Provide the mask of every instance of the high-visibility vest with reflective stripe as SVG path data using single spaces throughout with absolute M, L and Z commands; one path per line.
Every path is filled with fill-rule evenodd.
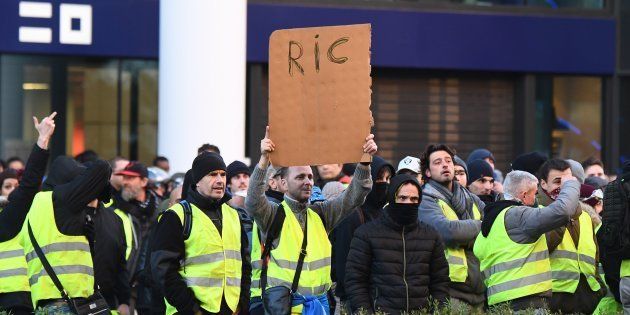
M 331 263 L 331 245 L 324 225 L 319 215 L 309 208 L 306 212 L 308 223 L 307 235 L 308 239 L 304 261 L 297 291 L 304 296 L 314 296 L 324 294 L 330 289 L 332 282 L 330 277 Z M 286 215 L 279 238 L 278 246 L 271 251 L 267 274 L 267 287 L 283 286 L 291 288 L 304 235 L 300 224 L 287 203 L 283 200 L 282 205 Z M 301 311 L 301 306 L 292 308 L 292 313 Z
M 252 273 L 250 293 L 250 298 L 258 297 L 262 297 L 262 291 L 260 285 L 260 281 L 262 270 L 262 261 L 261 257 L 262 253 L 262 248 L 258 234 L 259 234 L 258 227 L 254 222 L 252 230 L 252 242 L 251 257 Z
M 39 245 L 63 286 L 71 298 L 88 297 L 94 293 L 94 275 L 92 258 L 88 241 L 85 236 L 68 236 L 58 230 L 55 218 L 51 191 L 39 193 L 35 196 L 25 222 L 30 224 Z M 29 281 L 31 288 L 31 296 L 34 307 L 39 300 L 54 299 L 61 299 L 60 293 L 46 272 L 31 243 L 28 232 L 28 224 L 24 223 L 20 239 L 26 257 Z
M 623 260 L 620 267 L 620 277 L 630 277 L 630 260 Z
M 449 266 L 449 275 L 452 282 L 465 282 L 468 274 L 468 267 L 467 260 L 464 248 L 460 247 L 445 247 L 445 253 Z M 441 208 L 443 213 L 448 220 L 453 221 L 459 220 L 458 216 L 450 206 L 444 201 L 438 198 L 438 203 Z M 481 215 L 477 206 L 473 202 L 473 218 L 476 220 L 481 220 Z
M 590 287 L 593 291 L 597 291 L 602 288 L 596 278 L 597 270 L 596 262 L 595 258 L 596 254 L 596 247 L 591 218 L 586 212 L 582 212 L 579 218 L 579 239 L 577 249 L 569 231 L 565 231 L 562 241 L 555 250 L 550 254 L 550 258 L 552 273 L 552 288 L 553 292 L 559 292 L 574 293 L 578 286 L 581 273 L 585 276 Z
M 133 222 L 129 213 L 126 213 L 119 209 L 115 209 L 114 212 L 122 221 L 125 235 L 126 250 L 125 255 L 125 259 L 129 260 L 131 252 L 134 247 L 134 242 L 137 241 L 136 236 L 134 232 Z
M 179 273 L 193 292 L 201 307 L 212 314 L 220 311 L 223 295 L 227 304 L 232 311 L 236 311 L 240 296 L 242 267 L 241 252 L 241 224 L 237 211 L 226 204 L 221 206 L 222 220 L 222 229 L 221 234 L 209 217 L 193 204 L 190 204 L 192 211 L 192 227 L 189 238 L 184 241 L 185 249 L 185 259 L 180 267 Z M 178 215 L 183 227 L 184 221 L 184 212 L 181 204 L 176 204 L 168 211 L 173 211 Z M 177 309 L 166 302 L 166 314 L 177 314 Z
M 484 275 L 484 282 L 487 288 L 488 306 L 551 290 L 552 283 L 551 278 L 551 268 L 545 234 L 541 235 L 536 242 L 529 244 L 520 244 L 511 240 L 506 230 L 504 219 L 506 212 L 512 207 L 508 207 L 499 213 L 487 237 L 480 233 L 475 242 L 473 249 L 474 254 L 479 258 L 481 271 Z
M 27 265 L 24 254 L 24 250 L 20 244 L 20 233 L 12 239 L 4 242 L 0 242 L 0 294 L 13 292 L 30 291 L 30 288 L 27 275 Z

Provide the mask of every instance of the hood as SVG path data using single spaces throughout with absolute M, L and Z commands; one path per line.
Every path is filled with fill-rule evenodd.
M 410 183 L 414 184 L 418 189 L 420 196 L 420 200 L 422 196 L 422 190 L 416 178 L 412 176 L 405 174 L 401 174 L 395 176 L 391 178 L 389 186 L 387 192 L 387 199 L 388 203 L 393 204 L 395 203 L 395 195 L 399 188 L 400 187 L 405 184 Z
M 66 156 L 59 156 L 52 162 L 49 173 L 46 179 L 42 185 L 42 191 L 51 191 L 54 187 L 68 183 L 71 181 L 83 171 L 87 168 L 71 158 Z
M 521 206 L 521 203 L 513 200 L 501 200 L 487 205 L 484 209 L 484 216 L 481 227 L 482 236 L 487 237 L 490 231 L 493 224 L 497 217 L 501 212 L 503 210 L 508 207 L 513 206 Z
M 382 158 L 378 156 L 373 156 L 373 159 L 371 163 L 371 173 L 372 181 L 375 182 L 378 176 L 379 171 L 384 167 L 388 167 L 389 168 L 392 175 L 393 175 L 395 174 L 395 170 L 393 166 L 393 165 L 386 161 Z

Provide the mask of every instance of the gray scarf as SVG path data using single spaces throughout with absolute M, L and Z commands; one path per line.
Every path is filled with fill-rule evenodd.
M 430 179 L 423 189 L 423 194 L 431 196 L 445 201 L 455 212 L 461 220 L 473 219 L 473 211 L 472 211 L 474 200 L 470 192 L 459 184 L 457 181 L 453 181 L 453 193 L 446 187 L 434 180 Z

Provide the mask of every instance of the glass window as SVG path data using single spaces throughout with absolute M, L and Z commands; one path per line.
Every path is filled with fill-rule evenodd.
M 559 76 L 549 77 L 542 76 L 537 79 L 537 127 L 537 149 L 550 153 L 556 157 L 570 158 L 579 161 L 584 160 L 591 156 L 601 158 L 602 116 L 602 82 L 600 77 Z
M 94 150 L 101 158 L 107 159 L 120 155 L 147 163 L 151 162 L 157 151 L 157 125 L 158 73 L 156 61 L 66 57 L 2 55 L 0 61 L 0 157 L 5 159 L 11 156 L 27 157 L 37 136 L 32 124 L 32 116 L 42 117 L 53 111 L 58 111 L 56 137 L 52 143 L 54 154 L 64 154 L 74 156 L 88 149 Z
M 4 159 L 15 156 L 25 159 L 29 154 L 33 144 L 37 138 L 37 133 L 33 126 L 32 116 L 42 117 L 50 112 L 51 104 L 51 67 L 37 58 L 2 55 L 0 60 L 0 156 Z

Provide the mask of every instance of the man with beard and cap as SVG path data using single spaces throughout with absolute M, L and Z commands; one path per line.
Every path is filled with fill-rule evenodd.
M 40 122 L 34 117 L 34 125 L 39 135 L 37 142 L 33 147 L 22 175 L 20 185 L 9 194 L 7 204 L 0 206 L 0 313 L 4 312 L 15 315 L 31 314 L 33 310 L 30 293 L 29 280 L 26 273 L 27 265 L 21 245 L 19 233 L 35 195 L 36 195 L 45 172 L 49 156 L 48 145 L 55 128 L 54 118 L 57 114 L 53 112 L 50 116 L 46 117 Z
M 455 178 L 459 183 L 461 186 L 466 187 L 468 186 L 468 169 L 467 165 L 461 158 L 456 155 L 453 160 L 454 164 L 454 172 Z
M 485 203 L 490 203 L 495 201 L 498 195 L 493 190 L 495 180 L 493 177 L 494 174 L 491 166 L 485 160 L 474 160 L 468 166 L 468 177 L 469 181 L 467 187 L 471 193 L 476 195 Z
M 261 157 L 252 175 L 245 208 L 263 232 L 262 241 L 270 245 L 268 265 L 261 267 L 267 269 L 267 277 L 260 280 L 267 283 L 265 290 L 292 289 L 301 246 L 306 245 L 305 252 L 309 253 L 303 257 L 304 267 L 301 271 L 296 292 L 292 292 L 292 313 L 324 308 L 329 313 L 327 293 L 333 284 L 330 277 L 331 269 L 331 244 L 327 236 L 337 224 L 363 203 L 372 186 L 369 163 L 359 163 L 348 187 L 337 199 L 314 203 L 309 202 L 314 184 L 311 166 L 292 166 L 287 169 L 286 178 L 282 178 L 282 185 L 287 189 L 283 201 L 279 204 L 268 201 L 264 196 L 265 182 L 265 173 L 270 161 L 270 153 L 274 151 L 275 146 L 269 137 L 268 126 L 265 138 L 261 140 Z M 368 135 L 363 146 L 363 152 L 372 155 L 376 154 L 377 148 L 372 135 Z M 281 303 L 270 300 L 263 303 L 265 311 L 273 314 L 277 307 L 282 307 Z M 254 261 L 264 262 L 261 256 L 255 256 Z M 269 234 L 270 229 L 279 232 Z M 305 230 L 307 237 L 304 239 Z
M 579 193 L 579 184 L 569 172 L 560 176 L 560 191 L 556 201 L 545 207 L 533 207 L 537 191 L 538 179 L 532 174 L 522 171 L 512 171 L 505 177 L 505 199 L 488 205 L 484 210 L 484 220 L 481 227 L 481 232 L 474 243 L 474 252 L 481 262 L 481 269 L 487 289 L 488 306 L 495 306 L 507 302 L 512 310 L 517 311 L 533 308 L 536 314 L 546 313 L 547 299 L 551 296 L 553 271 L 546 240 L 545 233 L 564 225 L 575 215 Z
M 94 294 L 96 285 L 94 267 L 99 265 L 96 240 L 98 226 L 94 220 L 100 207 L 99 201 L 108 199 L 110 194 L 109 180 L 112 170 L 106 161 L 100 160 L 86 163 L 84 167 L 67 160 L 65 162 L 53 163 L 51 175 L 42 186 L 44 190 L 36 195 L 21 231 L 20 243 L 23 247 L 26 258 L 29 281 L 31 286 L 31 299 L 34 306 L 49 314 L 75 314 L 49 276 L 42 276 L 46 272 L 31 240 L 35 239 L 45 254 L 49 264 L 55 270 L 61 270 L 57 275 L 66 295 L 73 299 L 86 299 Z
M 228 205 L 229 196 L 226 192 L 226 166 L 220 155 L 210 152 L 203 152 L 193 160 L 190 181 L 186 181 L 186 200 L 175 205 L 160 216 L 151 245 L 151 268 L 153 277 L 165 297 L 167 304 L 166 314 L 234 314 L 248 309 L 251 268 L 249 254 L 247 236 L 236 210 Z M 188 206 L 191 214 L 187 216 Z
M 422 173 L 426 180 L 423 192 L 423 198 L 419 208 L 419 214 L 420 220 L 430 225 L 436 229 L 445 243 L 445 252 L 449 266 L 449 275 L 451 280 L 449 291 L 452 303 L 457 307 L 461 305 L 469 305 L 475 308 L 482 308 L 485 300 L 484 294 L 485 290 L 479 270 L 479 262 L 472 252 L 472 245 L 480 230 L 482 215 L 481 210 L 486 206 L 483 202 L 454 179 L 454 151 L 448 146 L 441 144 L 432 144 L 427 147 L 421 158 Z
M 552 288 L 553 294 L 549 302 L 550 309 L 555 312 L 570 313 L 592 313 L 605 293 L 604 287 L 597 270 L 598 248 L 594 232 L 595 225 L 587 209 L 588 205 L 578 201 L 573 214 L 569 221 L 546 234 L 547 245 L 550 256 L 552 275 Z M 574 176 L 571 166 L 578 167 L 577 173 L 582 176 L 580 163 L 572 163 L 559 159 L 552 159 L 544 163 L 539 171 L 541 197 L 539 193 L 539 205 L 547 206 L 557 199 L 560 193 L 563 178 Z
M 331 240 L 333 244 L 332 251 L 333 260 L 332 265 L 334 271 L 333 278 L 336 282 L 335 295 L 345 304 L 347 298 L 344 281 L 346 274 L 346 262 L 353 236 L 357 228 L 366 223 L 374 220 L 378 218 L 382 215 L 382 209 L 387 202 L 387 189 L 394 170 L 393 166 L 378 156 L 374 156 L 371 165 L 372 190 L 368 193 L 364 203 L 345 219 L 333 230 Z
M 352 315 L 364 308 L 369 314 L 379 311 L 389 314 L 408 313 L 432 308 L 433 301 L 443 305 L 447 303 L 449 287 L 449 267 L 444 254 L 444 246 L 437 232 L 431 227 L 419 221 L 417 209 L 422 195 L 420 186 L 416 179 L 408 175 L 397 175 L 391 179 L 391 183 L 387 191 L 388 205 L 383 209 L 384 214 L 377 219 L 360 227 L 356 231 L 348 253 L 345 280 L 347 297 L 351 305 Z

